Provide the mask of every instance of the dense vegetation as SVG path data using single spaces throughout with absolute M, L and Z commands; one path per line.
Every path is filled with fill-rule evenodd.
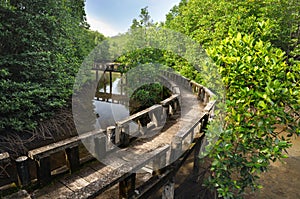
M 187 1 L 183 0 L 179 5 L 174 7 L 167 16 L 166 27 L 179 31 L 195 39 L 204 47 L 219 69 L 226 89 L 226 115 L 223 133 L 218 134 L 219 138 L 209 155 L 212 160 L 208 184 L 211 188 L 216 189 L 220 197 L 229 198 L 241 197 L 247 187 L 256 188 L 261 186 L 256 182 L 260 172 L 266 171 L 270 162 L 286 157 L 282 152 L 290 146 L 288 137 L 281 131 L 275 131 L 277 125 L 283 127 L 283 131 L 288 132 L 288 136 L 299 132 L 299 122 L 295 122 L 295 116 L 299 118 L 300 107 L 300 66 L 299 62 L 300 36 L 300 17 L 299 13 L 300 7 L 299 1 L 293 0 L 286 0 L 278 1 L 272 0 L 262 1 L 258 0 L 248 1 L 207 0 L 209 1 L 193 0 Z
M 1 0 L 0 7 L 0 114 L 0 134 L 15 132 L 28 132 L 33 131 L 44 119 L 49 119 L 63 107 L 69 106 L 74 82 L 74 77 L 85 56 L 92 50 L 97 43 L 105 38 L 102 34 L 88 30 L 88 24 L 86 23 L 84 7 L 84 0 L 69 0 L 59 1 L 29 0 L 25 1 L 17 0 Z
M 289 137 L 299 133 L 300 91 L 300 66 L 299 62 L 300 34 L 299 26 L 300 22 L 299 10 L 300 6 L 299 1 L 284 1 L 266 0 L 243 1 L 211 0 L 207 1 L 195 0 L 182 0 L 180 4 L 174 7 L 167 16 L 165 24 L 153 24 L 146 7 L 141 10 L 140 20 L 134 19 L 129 34 L 136 34 L 135 38 L 144 37 L 145 41 L 149 42 L 147 37 L 155 37 L 159 40 L 159 29 L 168 28 L 182 33 L 189 36 L 202 45 L 208 55 L 212 59 L 220 74 L 225 88 L 226 96 L 223 100 L 226 105 L 223 131 L 214 131 L 213 126 L 207 131 L 208 141 L 218 137 L 218 142 L 212 142 L 207 148 L 209 152 L 208 157 L 213 161 L 209 170 L 210 174 L 207 183 L 208 187 L 217 191 L 219 197 L 230 198 L 240 198 L 248 187 L 254 189 L 262 187 L 257 183 L 260 173 L 267 170 L 270 162 L 286 157 L 284 152 L 290 145 Z M 211 80 L 192 68 L 193 64 L 179 56 L 172 54 L 172 52 L 145 47 L 125 54 L 120 57 L 119 61 L 135 66 L 146 63 L 159 63 L 173 68 L 180 73 L 205 85 L 212 89 Z M 145 35 L 134 33 L 136 28 L 144 28 Z M 184 41 L 176 40 L 177 45 L 185 45 Z M 151 28 L 157 31 L 156 35 L 151 33 Z M 182 50 L 187 53 L 189 46 Z M 211 66 L 203 66 L 199 68 L 204 69 Z M 129 41 L 133 43 L 137 41 Z
M 223 100 L 226 105 L 226 115 L 222 133 L 208 129 L 208 140 L 218 136 L 218 141 L 210 147 L 209 157 L 212 161 L 207 185 L 218 193 L 219 197 L 230 198 L 242 197 L 245 189 L 249 187 L 254 189 L 261 186 L 257 183 L 260 172 L 266 171 L 271 162 L 285 157 L 283 151 L 290 146 L 288 137 L 299 132 L 299 121 L 294 121 L 299 118 L 300 106 L 300 27 L 300 3 L 296 0 L 249 0 L 245 1 L 233 0 L 182 0 L 179 5 L 174 7 L 167 16 L 165 24 L 153 24 L 146 7 L 141 11 L 140 20 L 134 19 L 128 34 L 135 34 L 134 40 L 123 40 L 129 44 L 146 40 L 134 30 L 142 28 L 149 30 L 153 27 L 153 32 L 160 28 L 167 28 L 188 36 L 201 44 L 215 64 L 222 78 L 227 96 Z M 25 132 L 32 131 L 44 120 L 53 117 L 61 108 L 69 106 L 75 76 L 84 58 L 104 37 L 99 33 L 90 31 L 86 22 L 84 8 L 84 0 L 45 1 L 41 0 L 0 0 L 0 135 L 13 132 Z M 185 76 L 212 88 L 211 82 L 207 83 L 207 77 L 197 71 L 187 58 L 166 50 L 144 47 L 118 55 L 116 60 L 132 67 L 156 63 L 171 67 Z M 150 104 L 158 100 L 149 97 L 149 93 L 161 92 L 162 87 L 157 84 L 150 84 L 133 93 L 133 98 L 142 98 Z M 182 51 L 194 50 L 185 47 L 184 41 L 177 39 L 177 48 L 182 41 Z M 105 52 L 118 47 L 110 46 L 107 42 Z M 210 68 L 203 61 L 202 68 Z M 100 59 L 110 56 L 102 53 Z M 279 125 L 284 131 L 275 130 Z

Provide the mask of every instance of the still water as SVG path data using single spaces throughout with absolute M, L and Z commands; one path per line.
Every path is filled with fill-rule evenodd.
M 107 127 L 111 126 L 115 126 L 115 123 L 122 120 L 126 118 L 130 115 L 129 112 L 129 107 L 126 106 L 121 104 L 112 103 L 111 99 L 107 102 L 94 99 L 93 103 L 95 108 L 94 111 L 100 116 L 97 120 L 96 128 L 106 129 Z M 116 76 L 114 77 L 118 77 L 113 80 L 112 89 L 112 93 L 115 94 L 121 94 L 121 80 L 120 76 Z M 130 126 L 130 130 L 133 130 L 137 128 L 137 124 L 135 122 L 131 122 Z M 110 86 L 109 83 L 106 87 L 106 91 L 110 92 Z M 104 88 L 100 88 L 100 92 L 104 92 Z

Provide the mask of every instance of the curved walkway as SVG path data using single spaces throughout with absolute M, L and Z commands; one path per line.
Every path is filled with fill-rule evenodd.
M 136 173 L 142 170 L 147 172 L 152 173 L 170 164 L 178 159 L 184 152 L 188 150 L 195 139 L 200 136 L 202 129 L 208 121 L 209 116 L 213 111 L 214 103 L 208 101 L 212 93 L 205 88 L 182 77 L 175 74 L 168 73 L 163 75 L 167 77 L 166 83 L 173 92 L 173 96 L 161 102 L 161 105 L 157 105 L 146 110 L 140 114 L 150 114 L 151 121 L 146 127 L 140 129 L 143 135 L 139 138 L 131 143 L 127 148 L 121 149 L 108 146 L 111 150 L 100 158 L 102 163 L 96 162 L 87 165 L 76 172 L 65 176 L 47 186 L 37 190 L 24 198 L 32 198 L 88 198 L 97 196 L 118 183 L 123 184 L 124 190 L 120 189 L 120 193 L 126 198 L 128 193 L 132 195 L 135 188 L 130 192 L 130 186 L 135 183 Z M 124 133 L 129 134 L 128 129 L 129 121 L 140 117 L 142 115 L 135 115 L 125 120 L 117 123 L 112 132 L 107 131 L 106 143 L 114 138 L 116 143 L 120 142 L 124 142 Z M 63 148 L 69 148 L 75 146 L 80 141 L 78 137 L 75 141 L 70 141 L 66 143 L 57 143 L 52 146 L 41 149 L 37 149 L 29 152 L 29 157 L 36 159 L 37 155 L 43 159 L 48 155 L 49 150 L 57 151 L 56 147 L 65 144 L 67 145 Z M 164 128 L 164 121 L 171 119 L 174 119 L 172 127 Z M 92 135 L 80 135 L 88 139 Z M 37 164 L 40 164 L 41 159 L 37 159 Z M 40 170 L 48 167 L 45 164 Z M 196 92 L 195 96 L 192 91 Z M 94 147 L 96 150 L 96 143 Z

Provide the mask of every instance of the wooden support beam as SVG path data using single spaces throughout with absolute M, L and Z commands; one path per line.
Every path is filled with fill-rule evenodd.
M 107 138 L 106 138 L 107 140 L 108 150 L 112 149 L 114 147 L 112 146 L 119 142 L 119 134 L 116 130 L 116 127 L 114 126 L 109 126 L 111 127 L 107 127 Z
M 28 162 L 29 160 L 27 156 L 21 156 L 14 161 L 16 161 L 16 165 L 18 178 L 18 183 L 20 187 L 22 187 L 30 185 L 31 181 L 31 179 L 29 171 L 29 166 Z
M 50 156 L 46 156 L 48 157 L 44 157 L 36 161 L 37 172 L 37 176 L 39 184 L 42 186 L 47 185 L 51 180 L 51 169 Z
M 119 199 L 125 199 L 129 198 L 134 195 L 135 186 L 136 178 L 136 173 L 134 173 L 132 174 L 123 180 L 119 182 Z
M 69 168 L 71 172 L 72 173 L 73 173 L 79 169 L 80 167 L 79 149 L 79 147 L 77 146 L 75 146 L 71 148 L 67 148 L 65 151 L 66 153 L 67 163 Z
M 127 124 L 123 125 L 120 129 L 121 129 L 120 136 L 120 145 L 123 147 L 125 147 L 129 145 L 130 141 L 130 134 L 129 129 L 130 131 L 129 126 L 129 124 Z
M 101 161 L 101 159 L 103 159 L 106 155 L 106 144 L 107 146 L 106 137 L 104 136 L 97 136 L 99 137 L 95 137 L 94 140 L 95 145 L 95 149 L 94 149 L 98 160 Z
M 168 154 L 164 153 L 160 155 L 159 155 L 153 159 L 153 172 L 154 170 L 153 175 L 154 175 L 158 174 L 160 169 L 164 168 L 167 164 L 166 163 L 167 159 L 167 155 Z
M 175 185 L 174 179 L 176 177 L 172 177 L 174 178 L 172 179 L 163 187 L 162 199 L 174 199 Z
M 194 154 L 194 161 L 193 170 L 193 174 L 196 175 L 199 173 L 200 169 L 200 158 L 199 158 L 201 146 L 202 144 L 203 138 L 199 138 L 201 139 L 198 139 L 195 145 Z
M 112 77 L 112 73 L 110 70 L 109 74 L 110 88 L 110 94 L 112 94 L 112 84 L 113 82 Z
M 171 148 L 170 163 L 171 163 L 177 160 L 180 156 L 182 152 L 182 138 L 180 137 L 175 136 L 172 141 Z

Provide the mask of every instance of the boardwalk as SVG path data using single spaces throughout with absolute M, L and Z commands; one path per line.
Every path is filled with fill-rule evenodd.
M 38 179 L 41 184 L 43 179 L 39 176 L 44 176 L 49 181 L 51 178 L 50 170 L 45 174 L 42 168 L 49 169 L 47 162 L 50 164 L 48 156 L 58 150 L 67 150 L 67 157 L 71 165 L 72 174 L 68 174 L 44 187 L 36 190 L 24 196 L 24 198 L 92 198 L 102 193 L 117 184 L 119 184 L 119 198 L 145 198 L 154 190 L 156 190 L 163 186 L 171 186 L 165 194 L 172 194 L 172 179 L 177 170 L 187 156 L 196 147 L 196 155 L 200 147 L 199 142 L 202 131 L 208 121 L 208 117 L 213 109 L 214 103 L 209 100 L 209 91 L 200 85 L 193 83 L 186 79 L 174 74 L 167 74 L 169 89 L 173 91 L 173 96 L 161 102 L 161 105 L 156 105 L 145 110 L 136 115 L 130 116 L 129 120 L 118 121 L 115 130 L 115 143 L 122 142 L 122 131 L 131 119 L 136 119 L 146 114 L 150 114 L 151 122 L 139 130 L 139 138 L 130 143 L 129 147 L 123 148 L 115 148 L 100 156 L 101 162 L 95 161 L 82 167 L 77 171 L 78 164 L 78 158 L 75 158 L 75 164 L 71 164 L 74 157 L 71 155 L 79 149 L 72 150 L 76 147 L 80 137 L 40 148 L 29 152 L 29 157 L 36 160 L 39 166 L 38 173 Z M 136 187 L 136 181 L 140 181 L 135 173 L 146 172 L 149 179 L 144 179 L 145 183 L 140 187 Z M 112 138 L 108 130 L 106 139 L 106 143 Z M 174 165 L 170 168 L 160 172 L 161 168 L 167 168 L 170 164 Z M 90 138 L 89 134 L 80 136 L 82 137 Z M 195 159 L 195 168 L 197 168 L 198 161 Z M 167 121 L 167 124 L 161 121 Z M 197 93 L 193 94 L 192 90 Z M 90 134 L 95 135 L 92 131 Z M 46 164 L 42 163 L 46 160 Z

